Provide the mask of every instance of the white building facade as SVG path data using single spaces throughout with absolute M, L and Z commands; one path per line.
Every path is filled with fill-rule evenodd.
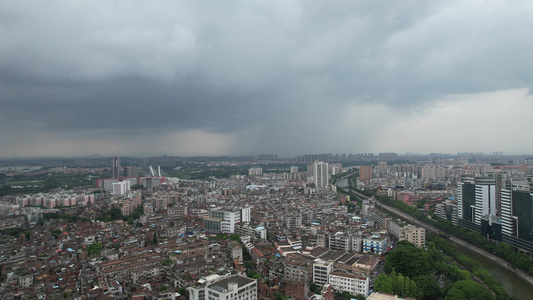
M 242 276 L 238 275 L 232 276 L 213 283 L 205 287 L 205 296 L 206 300 L 257 300 L 257 280 Z
M 368 297 L 370 282 L 369 278 L 365 276 L 357 276 L 352 274 L 333 272 L 329 276 L 329 283 L 333 288 L 337 292 L 342 292 L 346 291 L 353 295 L 357 295 L 359 294 Z

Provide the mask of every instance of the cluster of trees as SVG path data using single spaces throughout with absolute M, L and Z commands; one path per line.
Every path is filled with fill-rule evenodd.
M 147 245 L 158 245 L 159 241 L 158 243 L 158 236 L 157 232 L 153 232 L 152 239 L 147 241 L 146 242 Z
M 424 198 L 416 202 L 415 206 L 419 209 L 423 208 L 425 204 L 430 200 L 426 198 Z
M 435 270 L 435 264 L 440 261 L 444 260 L 444 256 L 434 248 L 429 251 L 421 249 L 406 241 L 401 241 L 394 250 L 388 253 L 384 271 L 389 275 L 381 274 L 376 278 L 375 285 L 375 290 L 407 297 L 416 297 L 422 299 L 434 299 L 440 297 L 443 293 L 433 277 Z
M 288 298 L 283 296 L 281 293 L 277 293 L 274 298 L 274 300 L 287 300 Z
M 386 274 L 381 274 L 375 280 L 375 290 L 392 294 L 419 299 L 494 299 L 490 290 L 496 295 L 496 299 L 512 299 L 501 286 L 492 277 L 488 272 L 480 268 L 474 261 L 455 253 L 452 257 L 480 278 L 487 287 L 473 281 L 469 272 L 461 269 L 457 263 L 442 253 L 454 252 L 444 239 L 428 234 L 441 240 L 429 240 L 427 250 L 421 249 L 406 241 L 399 242 L 397 247 L 388 254 L 384 270 Z
M 138 219 L 142 216 L 143 212 L 143 206 L 141 205 L 139 205 L 132 213 L 131 215 L 123 217 L 123 220 L 128 222 L 129 225 L 133 224 L 133 220 Z
M 432 225 L 442 231 L 457 237 L 484 250 L 492 253 L 502 258 L 518 268 L 531 275 L 533 275 L 533 261 L 526 255 L 518 252 L 511 246 L 505 243 L 500 243 L 497 245 L 484 239 L 480 233 L 467 230 L 465 228 L 453 225 L 451 222 L 439 218 L 435 218 L 435 221 L 432 221 Z
M 83 222 L 88 221 L 90 221 L 90 219 L 82 217 L 75 215 L 64 214 L 54 213 L 45 213 L 44 212 L 43 217 L 40 221 L 39 219 L 39 224 L 42 225 L 44 224 L 44 220 L 54 220 L 61 219 L 67 221 L 68 223 L 72 223 L 77 221 L 79 220 Z
M 232 175 L 248 175 L 248 168 L 244 166 L 224 166 L 208 167 L 204 164 L 183 164 L 177 169 L 169 167 L 161 167 L 162 172 L 171 177 L 185 178 L 193 180 L 197 179 L 206 180 L 210 177 L 223 178 L 228 178 Z
M 248 169 L 252 167 L 261 167 L 264 173 L 281 173 L 289 171 L 289 167 L 294 165 L 289 165 L 282 163 L 273 163 L 257 165 L 221 166 L 223 165 L 214 166 L 210 167 L 203 163 L 180 163 L 177 168 L 166 166 L 161 166 L 161 172 L 170 177 L 174 177 L 190 179 L 208 179 L 209 177 L 224 178 L 228 178 L 233 175 L 248 175 Z M 301 170 L 306 170 L 308 164 L 294 164 Z
M 31 175 L 24 174 L 16 175 L 7 179 L 5 174 L 0 174 L 0 196 L 11 195 L 23 193 L 36 193 L 47 192 L 51 189 L 59 188 L 66 189 L 71 189 L 77 186 L 92 186 L 95 184 L 94 179 L 85 174 L 66 174 L 55 172 L 55 173 Z M 98 174 L 98 178 L 104 178 L 109 177 L 109 174 Z M 25 188 L 12 188 L 12 185 L 23 185 Z
M 417 209 L 413 206 L 408 205 L 401 201 L 389 198 L 390 197 L 376 197 L 376 199 L 390 206 L 397 208 L 421 221 L 422 221 L 435 227 L 445 233 L 450 234 L 486 251 L 490 252 L 500 257 L 527 273 L 533 276 L 533 261 L 526 255 L 518 252 L 511 246 L 505 243 L 500 243 L 497 245 L 484 239 L 480 233 L 467 230 L 468 229 L 462 227 L 453 225 L 450 221 L 439 218 L 429 219 L 424 212 Z
M 511 299 L 507 293 L 500 283 L 495 280 L 490 273 L 481 267 L 477 262 L 470 258 L 465 255 L 458 253 L 452 248 L 448 241 L 434 234 L 428 233 L 426 236 L 427 240 L 431 242 L 436 246 L 436 248 L 457 261 L 475 276 L 481 280 L 496 296 L 497 299 Z
M 47 192 L 50 188 L 40 185 L 37 187 L 26 187 L 22 189 L 14 188 L 10 185 L 12 184 L 7 183 L 0 186 L 0 197 L 8 195 L 14 195 L 24 193 L 32 193 L 30 194 L 36 193 Z
M 375 285 L 375 289 L 381 292 L 402 296 L 407 297 L 416 297 L 418 289 L 415 281 L 401 274 L 397 275 L 395 271 L 392 271 L 388 276 L 384 274 L 380 274 L 376 280 Z
M 418 219 L 427 223 L 432 223 L 432 220 L 427 217 L 424 212 L 419 210 L 415 207 L 407 204 L 401 201 L 393 199 L 386 197 L 376 196 L 375 198 L 381 202 L 389 206 L 391 206 L 400 210 Z
M 0 233 L 11 236 L 15 237 L 19 237 L 22 234 L 24 234 L 29 240 L 31 232 L 30 230 L 26 230 L 21 227 L 17 227 L 15 228 L 9 228 L 0 230 Z
M 247 271 L 247 275 L 249 278 L 258 279 L 256 280 L 261 280 L 262 278 L 261 274 L 260 274 L 253 268 L 249 268 Z
M 246 268 L 246 274 L 249 278 L 253 278 L 259 280 L 263 279 L 262 278 L 261 274 L 258 273 L 256 269 L 256 264 L 253 262 L 252 257 L 250 253 L 239 238 L 238 240 L 241 244 L 241 246 L 243 250 L 243 257 L 244 265 Z
M 372 195 L 374 194 L 372 190 L 366 189 L 362 190 L 355 187 L 352 187 L 352 189 L 359 193 L 364 195 L 368 197 L 374 196 Z
M 88 246 L 87 250 L 89 255 L 100 255 L 101 251 L 102 251 L 103 247 L 102 243 L 99 242 L 95 242 Z
M 96 219 L 105 222 L 120 220 L 126 221 L 131 225 L 133 224 L 134 220 L 140 218 L 140 217 L 143 213 L 143 209 L 142 205 L 140 205 L 128 216 L 123 216 L 122 211 L 118 208 L 114 207 L 110 209 L 107 211 L 102 212 Z
M 58 237 L 62 232 L 60 229 L 53 229 L 51 233 L 54 238 L 57 239 Z
M 470 280 L 456 281 L 448 291 L 446 298 L 448 300 L 455 300 L 472 299 L 476 300 L 493 299 L 492 294 L 485 288 L 480 284 Z
M 119 208 L 115 207 L 114 207 L 110 209 L 109 210 L 102 213 L 97 217 L 97 220 L 105 222 L 120 220 L 123 218 L 122 212 Z
M 316 294 L 320 294 L 321 293 L 321 289 L 318 285 L 313 282 L 312 281 L 309 285 L 309 287 L 310 291 L 311 291 Z
M 330 181 L 333 184 L 335 184 L 338 180 L 344 176 L 348 175 L 344 173 L 339 173 L 335 175 L 333 175 L 331 176 Z
M 121 210 L 118 208 L 114 207 L 100 214 L 97 218 L 97 220 L 105 222 L 121 220 L 127 221 L 131 226 L 134 220 L 139 218 L 143 213 L 143 207 L 140 205 L 133 211 L 131 215 L 127 216 L 123 216 Z M 54 213 L 43 213 L 43 219 L 39 220 L 39 225 L 43 225 L 46 220 L 53 220 L 62 219 L 70 223 L 80 220 L 83 222 L 92 220 L 82 217 L 75 215 L 64 214 Z
M 141 184 L 135 184 L 131 186 L 131 190 L 140 190 L 144 189 L 144 186 Z
M 348 176 L 347 178 L 348 180 L 349 185 L 352 186 L 354 182 L 355 182 L 358 175 L 358 170 L 354 168 L 351 172 L 346 173 L 340 173 L 331 176 L 330 180 L 332 184 L 336 184 L 339 179 L 343 177 Z

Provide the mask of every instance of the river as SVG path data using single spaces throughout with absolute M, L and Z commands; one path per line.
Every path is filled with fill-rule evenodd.
M 337 186 L 342 187 L 340 188 L 347 189 L 349 187 L 348 180 L 349 179 L 346 178 L 342 179 L 337 182 Z
M 517 298 L 526 300 L 533 299 L 533 285 L 529 284 L 527 280 L 524 279 L 510 270 L 509 270 L 468 247 L 459 244 L 451 240 L 448 240 L 451 245 L 454 249 L 476 261 L 485 269 L 493 275 L 494 279 L 500 283 L 507 292 L 508 294 Z M 416 224 L 436 232 L 437 230 L 433 227 L 420 221 L 415 219 L 411 216 L 395 208 L 385 205 L 382 203 L 376 202 L 377 205 L 397 215 L 408 222 Z
M 491 260 L 487 259 L 468 248 L 458 244 L 450 240 L 448 240 L 451 246 L 457 251 L 467 256 L 476 261 L 485 269 L 493 275 L 494 279 L 502 285 L 508 294 L 517 298 L 526 300 L 532 299 L 533 295 L 533 287 L 526 281 L 511 271 L 504 268 Z

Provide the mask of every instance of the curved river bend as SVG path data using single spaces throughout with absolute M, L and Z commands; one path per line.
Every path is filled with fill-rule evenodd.
M 494 279 L 502 285 L 509 295 L 513 296 L 519 299 L 528 300 L 533 298 L 533 286 L 516 274 L 511 271 L 506 269 L 489 259 L 486 259 L 482 256 L 468 248 L 458 244 L 450 240 L 447 240 L 456 251 L 465 255 L 476 261 L 485 269 L 493 275 Z

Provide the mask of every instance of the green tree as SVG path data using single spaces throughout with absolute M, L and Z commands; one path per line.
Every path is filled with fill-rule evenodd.
M 231 234 L 230 236 L 229 234 L 229 239 L 233 241 L 236 241 L 241 242 L 240 236 L 237 234 Z
M 375 283 L 375 290 L 381 292 L 391 294 L 393 293 L 393 288 L 392 279 L 385 274 L 383 273 L 376 278 Z
M 55 238 L 57 239 L 58 237 L 62 232 L 60 229 L 56 229 L 51 232 L 51 233 L 54 237 Z
M 95 242 L 88 246 L 87 250 L 89 254 L 90 255 L 94 254 L 96 255 L 100 255 L 102 248 L 103 250 L 103 245 L 99 242 Z
M 381 274 L 376 278 L 375 283 L 375 290 L 386 293 L 393 294 L 406 297 L 415 297 L 417 293 L 418 289 L 415 282 L 408 277 L 398 274 L 393 270 L 390 275 Z
M 143 215 L 143 207 L 144 206 L 140 205 L 132 212 L 131 216 L 135 219 L 134 220 L 139 218 L 139 217 Z
M 283 296 L 282 294 L 278 293 L 277 293 L 274 298 L 274 300 L 287 300 L 288 298 Z
M 262 276 L 258 273 L 257 273 L 251 277 L 260 281 L 262 278 Z
M 461 280 L 463 281 L 458 281 L 453 284 L 451 288 L 448 292 L 445 298 L 447 300 L 461 300 L 465 299 L 474 300 L 485 300 L 494 299 L 490 291 L 480 284 L 470 280 Z
M 30 231 L 26 231 L 21 227 L 16 227 L 14 228 L 9 228 L 0 230 L 0 233 L 7 235 L 13 236 L 14 237 L 18 237 L 22 234 L 25 234 L 29 239 Z M 62 232 L 60 231 L 59 231 L 58 235 Z
M 431 273 L 433 268 L 430 262 L 429 254 L 425 250 L 418 248 L 408 241 L 402 241 L 398 243 L 397 248 L 391 251 L 387 256 L 387 260 L 384 268 L 385 272 L 390 273 L 394 270 L 398 273 L 400 273 L 407 277 L 412 278 L 422 275 L 427 275 Z
M 417 288 L 415 282 L 408 277 L 401 275 L 403 274 L 398 274 L 397 275 L 395 271 L 392 271 L 392 272 L 389 277 L 390 277 L 392 281 L 393 293 L 399 295 L 403 296 L 414 297 L 415 296 L 417 292 Z
M 227 240 L 228 238 L 228 237 L 227 233 L 220 233 L 216 235 L 215 239 L 223 240 Z
M 247 272 L 247 277 L 251 277 L 250 278 L 258 273 L 253 269 L 248 269 Z
M 250 269 L 256 266 L 255 265 L 253 262 L 254 261 L 251 261 L 245 260 L 244 263 L 246 269 Z
M 172 265 L 173 261 L 172 260 L 167 258 L 168 259 L 164 259 L 162 262 L 162 265 L 165 266 L 167 266 Z
M 414 278 L 414 281 L 418 289 L 417 299 L 436 299 L 441 297 L 441 292 L 439 284 L 435 281 L 433 277 L 429 275 L 424 275 Z
M 137 190 L 141 189 L 141 190 L 143 189 L 143 185 L 139 184 L 134 184 L 136 185 L 132 185 L 131 188 L 133 190 Z
M 79 220 L 84 222 L 86 221 L 90 221 L 90 219 L 86 218 L 80 217 L 76 215 L 61 214 L 55 213 L 44 213 L 43 215 L 43 219 L 45 220 L 52 219 L 52 220 L 57 219 L 61 219 L 71 223 L 75 222 Z M 44 220 L 43 222 L 44 225 Z
M 418 288 L 415 283 L 414 280 L 407 278 L 407 280 L 405 286 L 405 295 L 409 297 L 415 297 L 418 292 Z
M 320 294 L 321 292 L 321 290 L 319 286 L 312 282 L 309 285 L 309 289 L 316 294 Z
M 354 299 L 363 300 L 367 299 L 362 295 L 353 295 L 346 291 L 340 293 L 339 292 L 335 298 L 340 298 L 344 300 L 349 300 Z

